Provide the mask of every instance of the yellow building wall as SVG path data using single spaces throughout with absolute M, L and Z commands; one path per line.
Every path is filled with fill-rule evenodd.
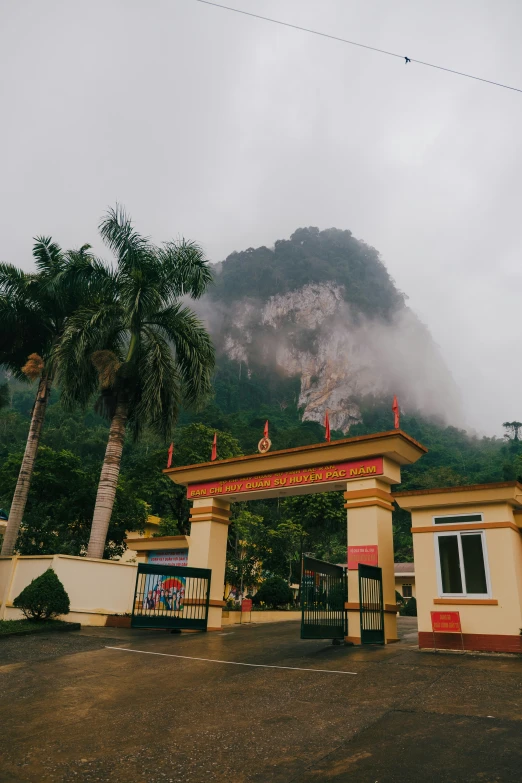
M 522 527 L 518 538 L 515 534 L 515 540 L 513 550 L 513 558 L 515 566 L 516 576 L 516 581 L 518 592 L 518 598 L 519 604 L 522 608 Z M 516 521 L 520 523 L 520 516 Z M 521 633 L 522 631 L 522 620 L 521 622 Z
M 514 522 L 514 515 L 512 507 L 507 503 L 486 503 L 479 505 L 465 505 L 459 504 L 434 508 L 415 509 L 412 514 L 412 526 L 413 528 L 433 525 L 433 516 L 442 516 L 474 514 L 482 513 L 484 522 L 490 522 L 507 521 Z M 443 528 L 443 525 L 436 525 L 437 532 Z
M 399 576 L 395 576 L 395 590 L 403 595 L 402 585 L 407 584 L 412 586 L 412 597 L 416 597 L 416 592 L 415 577 Z
M 126 531 L 126 537 L 134 539 L 143 538 L 153 538 L 155 533 L 157 533 L 161 522 L 161 518 L 153 515 L 149 515 L 145 524 L 143 533 L 136 531 Z M 138 552 L 128 547 L 122 554 L 118 562 L 127 563 L 145 563 L 147 560 L 147 556 L 143 554 L 138 554 Z
M 491 599 L 498 601 L 498 605 L 470 604 L 463 603 L 463 599 L 445 599 L 449 603 L 435 604 L 434 599 L 440 598 L 437 581 L 437 565 L 436 536 L 431 533 L 413 533 L 414 558 L 416 569 L 416 592 L 419 632 L 432 632 L 430 611 L 459 611 L 463 633 L 476 634 L 509 635 L 519 634 L 522 623 L 522 590 L 521 586 L 522 572 L 521 534 L 510 528 L 488 528 L 484 529 L 491 586 Z M 437 512 L 441 514 L 484 513 L 484 521 L 508 521 L 514 517 L 508 505 L 500 510 L 487 506 L 471 509 L 461 506 Z M 433 512 L 414 512 L 413 529 L 432 524 Z M 434 533 L 444 532 L 444 525 L 436 525 Z

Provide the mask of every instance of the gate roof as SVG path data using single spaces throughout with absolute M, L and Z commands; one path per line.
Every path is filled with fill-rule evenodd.
M 428 450 L 400 429 L 386 432 L 349 438 L 260 454 L 249 455 L 211 462 L 169 468 L 162 471 L 176 483 L 183 485 L 202 484 L 212 482 L 228 482 L 239 479 L 268 474 L 300 470 L 378 457 L 385 457 L 397 466 L 414 463 Z M 295 487 L 295 491 L 286 489 L 282 491 L 272 489 L 242 493 L 240 497 L 234 497 L 232 493 L 227 496 L 227 500 L 239 499 L 243 500 L 287 494 L 297 494 L 305 489 Z M 305 488 L 309 491 L 319 492 L 346 488 L 346 482 L 341 481 L 338 487 L 336 483 L 315 484 Z M 390 483 L 396 483 L 395 477 Z

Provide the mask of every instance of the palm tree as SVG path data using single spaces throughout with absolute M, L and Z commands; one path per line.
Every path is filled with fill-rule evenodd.
M 166 440 L 170 438 L 181 404 L 188 406 L 198 404 L 209 393 L 214 362 L 214 350 L 207 332 L 195 314 L 179 300 L 184 295 L 199 298 L 212 280 L 211 271 L 202 251 L 195 243 L 185 241 L 164 243 L 160 248 L 135 231 L 123 208 L 110 209 L 100 225 L 101 236 L 116 258 L 116 265 L 108 265 L 90 256 L 82 258 L 69 272 L 75 280 L 96 281 L 97 290 L 102 292 L 97 300 L 79 309 L 68 323 L 65 336 L 58 350 L 63 405 L 87 404 L 95 391 L 99 392 L 95 408 L 110 420 L 109 436 L 99 483 L 87 556 L 102 558 L 118 481 L 125 434 L 127 428 L 136 439 L 147 426 Z
M 50 392 L 56 375 L 56 348 L 63 334 L 68 317 L 79 305 L 85 292 L 85 287 L 80 279 L 74 284 L 65 283 L 63 275 L 69 264 L 81 262 L 90 246 L 85 245 L 78 251 L 63 252 L 61 248 L 48 237 L 35 238 L 33 250 L 37 273 L 27 273 L 9 264 L 0 264 L 0 364 L 9 370 L 17 378 L 32 381 L 38 380 L 38 384 L 25 451 L 12 502 L 1 554 L 9 556 L 13 554 L 24 512 Z

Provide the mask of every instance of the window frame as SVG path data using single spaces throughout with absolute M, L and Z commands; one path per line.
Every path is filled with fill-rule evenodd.
M 440 525 L 451 524 L 480 524 L 484 522 L 484 516 L 482 512 L 470 512 L 471 513 L 445 515 L 437 514 L 432 516 L 432 522 L 435 527 L 439 527 Z M 480 520 L 474 519 L 467 522 L 462 522 L 462 518 L 467 517 L 476 517 L 480 515 Z M 441 520 L 444 519 L 444 523 L 440 521 L 436 522 L 435 520 Z M 461 520 L 455 523 L 455 519 Z
M 402 586 L 402 594 L 403 598 L 412 598 L 413 596 L 413 583 L 402 583 L 401 588 Z M 410 588 L 411 594 L 408 596 L 404 594 L 404 588 L 406 587 Z
M 485 530 L 453 531 L 448 531 L 440 530 L 435 533 L 434 537 L 436 540 L 434 549 L 435 553 L 438 594 L 440 598 L 454 598 L 487 599 L 492 597 L 491 584 Z M 467 592 L 462 545 L 462 537 L 468 535 L 480 535 L 481 539 L 487 591 L 486 593 L 471 593 Z M 444 593 L 443 588 L 439 544 L 438 539 L 442 536 L 457 536 L 460 575 L 463 592 L 459 593 Z

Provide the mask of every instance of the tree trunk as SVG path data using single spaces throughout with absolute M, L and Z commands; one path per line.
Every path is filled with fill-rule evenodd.
M 99 482 L 87 555 L 94 558 L 103 558 L 107 534 L 113 508 L 118 482 L 128 411 L 128 407 L 126 403 L 118 401 L 115 413 L 110 426 L 109 437 Z
M 43 424 L 52 382 L 48 376 L 43 376 L 39 382 L 24 454 L 11 506 L 7 527 L 3 542 L 1 556 L 11 556 L 14 551 L 26 504 Z

